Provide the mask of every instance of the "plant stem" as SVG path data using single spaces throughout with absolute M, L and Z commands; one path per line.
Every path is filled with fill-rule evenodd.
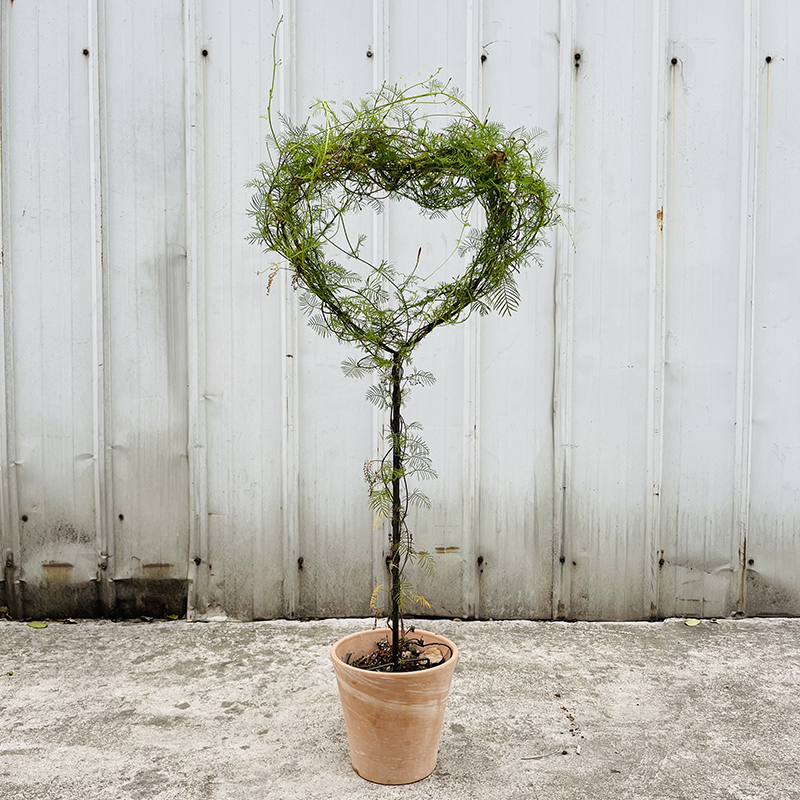
M 391 374 L 392 396 L 390 423 L 393 449 L 392 510 L 392 536 L 391 559 L 392 581 L 391 597 L 392 607 L 392 655 L 393 663 L 396 668 L 398 661 L 400 632 L 399 623 L 400 613 L 399 609 L 400 591 L 400 549 L 402 512 L 401 499 L 402 449 L 401 437 L 402 429 L 401 404 L 402 400 L 401 385 L 403 371 L 401 354 L 397 351 L 393 356 L 393 362 Z

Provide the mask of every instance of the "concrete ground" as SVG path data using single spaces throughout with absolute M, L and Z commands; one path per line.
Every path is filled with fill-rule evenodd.
M 84 621 L 35 629 L 21 622 L 0 621 L 0 799 L 5 800 L 212 800 L 346 798 L 549 800 L 764 798 L 800 798 L 800 620 L 752 619 L 686 626 L 680 619 L 661 623 L 425 622 L 425 626 L 454 639 L 462 650 L 447 710 L 437 769 L 428 779 L 407 787 L 382 787 L 363 781 L 350 769 L 346 736 L 328 651 L 333 640 L 366 626 L 359 620 L 239 623 L 136 622 Z

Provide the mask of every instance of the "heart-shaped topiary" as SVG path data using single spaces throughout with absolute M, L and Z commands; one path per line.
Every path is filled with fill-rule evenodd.
M 405 520 L 412 504 L 430 504 L 424 494 L 408 487 L 408 477 L 434 477 L 427 447 L 417 432 L 419 425 L 406 423 L 401 413 L 409 386 L 434 382 L 431 373 L 408 369 L 414 349 L 435 327 L 463 322 L 472 310 L 511 313 L 520 302 L 515 276 L 521 267 L 536 260 L 535 248 L 543 242 L 543 231 L 559 221 L 557 191 L 539 172 L 545 152 L 535 146 L 536 134 L 521 128 L 509 133 L 501 125 L 478 118 L 451 88 L 433 80 L 405 88 L 387 85 L 337 116 L 329 103 L 316 103 L 325 124 L 294 126 L 287 122 L 283 133 L 277 136 L 269 116 L 272 139 L 269 164 L 261 164 L 251 211 L 256 223 L 251 239 L 286 259 L 270 274 L 270 283 L 281 267 L 288 269 L 315 330 L 358 345 L 365 356 L 345 362 L 346 373 L 358 376 L 373 371 L 380 377 L 367 396 L 390 413 L 387 451 L 381 460 L 366 463 L 365 471 L 376 520 L 392 520 L 387 564 L 391 573 L 391 626 L 397 634 L 407 600 L 426 604 L 403 575 L 409 560 L 430 568 L 430 554 L 416 550 Z M 363 236 L 353 243 L 347 231 L 347 216 L 369 206 L 379 210 L 386 199 L 415 202 L 423 214 L 434 218 L 457 210 L 464 226 L 460 243 L 468 264 L 460 277 L 430 287 L 417 273 L 421 255 L 412 269 L 403 273 L 387 262 L 372 264 L 362 255 Z M 333 249 L 369 270 L 365 277 L 328 256 Z M 475 203 L 483 209 L 486 223 L 476 230 L 468 223 Z M 391 669 L 402 669 L 398 636 L 393 636 Z M 371 605 L 376 608 L 379 587 L 374 591 Z
M 461 321 L 464 310 L 512 312 L 520 301 L 514 275 L 543 240 L 543 231 L 558 221 L 556 191 L 539 172 L 545 151 L 534 146 L 537 134 L 520 128 L 510 133 L 497 123 L 480 120 L 453 91 L 433 80 L 407 88 L 386 85 L 339 117 L 326 102 L 315 106 L 325 115 L 325 124 L 314 128 L 286 126 L 286 132 L 275 140 L 272 163 L 262 165 L 252 209 L 257 229 L 252 238 L 286 258 L 296 286 L 304 288 L 303 301 L 317 330 L 363 345 L 371 354 L 411 350 L 437 326 Z M 415 271 L 401 275 L 389 264 L 370 265 L 362 256 L 363 237 L 354 246 L 347 235 L 345 215 L 370 205 L 379 210 L 386 199 L 413 201 L 426 216 L 437 217 L 458 209 L 465 224 L 476 202 L 485 211 L 485 226 L 464 236 L 462 252 L 471 256 L 464 274 L 426 289 Z M 329 244 L 370 267 L 371 274 L 365 279 L 327 256 L 324 246 Z M 347 247 L 336 242 L 343 231 Z M 447 123 L 434 129 L 432 118 Z

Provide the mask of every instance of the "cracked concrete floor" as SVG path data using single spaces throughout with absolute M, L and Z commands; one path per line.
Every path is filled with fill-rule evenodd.
M 655 623 L 462 622 L 426 620 L 424 625 L 457 641 L 461 653 L 448 704 L 437 769 L 427 780 L 405 787 L 381 787 L 363 781 L 350 769 L 345 730 L 328 653 L 332 641 L 371 624 L 371 620 L 349 620 L 187 623 L 86 621 L 34 629 L 21 622 L 0 621 L 0 799 L 5 800 L 234 800 L 311 798 L 444 798 L 546 799 L 795 800 L 800 796 L 800 619 L 747 619 L 685 625 L 681 619 Z

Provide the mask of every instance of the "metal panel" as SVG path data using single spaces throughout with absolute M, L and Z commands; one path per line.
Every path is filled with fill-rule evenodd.
M 188 524 L 187 260 L 185 221 L 185 161 L 183 115 L 183 33 L 181 3 L 174 0 L 135 5 L 105 2 L 104 105 L 108 185 L 106 266 L 108 273 L 110 430 L 114 492 L 115 558 L 112 566 L 119 613 L 137 610 L 142 594 L 154 593 L 168 607 L 185 594 L 188 557 Z
M 670 5 L 669 36 L 672 45 L 669 96 L 670 122 L 667 175 L 668 194 L 664 214 L 668 253 L 666 285 L 666 366 L 664 394 L 664 456 L 659 556 L 664 560 L 659 589 L 659 614 L 721 615 L 736 609 L 736 597 L 732 595 L 731 538 L 733 534 L 737 404 L 740 246 L 743 136 L 748 135 L 743 126 L 742 2 L 697 4 L 676 0 Z
M 474 319 L 460 326 L 435 330 L 417 349 L 414 364 L 435 374 L 436 384 L 413 391 L 405 418 L 421 423 L 438 479 L 421 487 L 433 504 L 431 511 L 421 510 L 409 517 L 416 548 L 438 554 L 433 583 L 424 575 L 413 575 L 422 595 L 432 604 L 433 613 L 451 615 L 472 613 L 477 604 L 476 585 L 477 531 L 475 487 L 479 477 L 477 420 L 480 391 L 477 349 L 479 320 Z M 476 108 L 479 101 L 478 71 L 481 2 L 440 2 L 389 3 L 387 12 L 388 40 L 387 81 L 409 84 L 425 80 L 436 73 L 465 93 L 465 100 Z M 436 271 L 436 280 L 443 280 L 465 267 L 465 261 L 456 254 L 447 260 L 456 247 L 460 228 L 455 220 L 426 220 L 411 203 L 395 203 L 388 209 L 387 258 L 401 267 L 412 263 L 421 246 L 420 270 Z
M 90 235 L 89 64 L 84 51 L 88 26 L 85 4 L 26 5 L 5 9 L 8 74 L 4 149 L 9 234 L 5 262 L 11 294 L 6 300 L 13 353 L 10 402 L 13 406 L 13 458 L 18 488 L 19 540 L 25 613 L 38 616 L 63 613 L 96 614 L 96 575 L 93 453 L 91 240 Z
M 367 505 L 367 490 L 363 478 L 363 463 L 371 456 L 373 444 L 373 417 L 370 404 L 364 399 L 365 384 L 344 378 L 339 364 L 353 352 L 332 339 L 321 339 L 300 318 L 297 336 L 293 367 L 297 370 L 297 428 L 299 484 L 299 556 L 304 560 L 299 575 L 298 614 L 312 615 L 359 614 L 368 613 L 368 602 L 373 589 L 373 545 L 372 516 Z M 333 4 L 320 0 L 293 4 L 295 26 L 293 59 L 296 121 L 307 119 L 310 104 L 318 97 L 339 103 L 365 95 L 373 86 L 373 63 L 367 52 L 373 44 L 373 3 L 368 0 L 349 0 Z
M 267 275 L 273 260 L 245 241 L 252 223 L 246 213 L 252 192 L 244 185 L 253 175 L 254 166 L 266 158 L 264 142 L 269 130 L 265 119 L 272 76 L 271 37 L 279 17 L 276 7 L 256 1 L 246 3 L 204 2 L 202 8 L 202 34 L 196 44 L 199 63 L 198 91 L 203 105 L 197 120 L 203 131 L 205 159 L 202 185 L 204 247 L 198 255 L 206 288 L 203 296 L 206 382 L 201 392 L 207 420 L 208 452 L 208 552 L 209 586 L 202 600 L 207 614 L 224 612 L 237 618 L 268 617 L 284 613 L 281 589 L 283 575 L 281 494 L 282 470 L 281 404 L 282 400 L 281 368 L 293 355 L 281 348 L 281 294 L 275 290 L 266 298 Z M 287 17 L 279 36 L 292 26 Z
M 669 119 L 666 107 L 668 66 L 671 62 L 670 45 L 667 36 L 668 0 L 660 0 L 653 9 L 651 35 L 651 86 L 650 107 L 651 123 L 650 146 L 650 199 L 649 208 L 650 242 L 649 265 L 649 353 L 647 395 L 647 455 L 645 485 L 646 499 L 645 527 L 643 531 L 645 555 L 650 559 L 645 565 L 645 604 L 649 604 L 649 617 L 658 617 L 658 586 L 662 563 L 656 548 L 661 525 L 661 490 L 663 475 L 664 400 L 666 337 L 666 294 L 665 289 L 667 260 L 666 239 L 664 233 L 664 216 L 666 181 L 666 147 Z
M 480 320 L 480 508 L 479 545 L 480 615 L 486 617 L 547 617 L 551 614 L 553 494 L 553 418 L 552 409 L 555 330 L 554 288 L 556 247 L 544 251 L 542 265 L 532 264 L 518 276 L 523 302 L 518 314 L 502 318 L 492 315 Z M 490 116 L 510 127 L 535 127 L 546 132 L 541 141 L 551 154 L 546 166 L 546 177 L 556 183 L 560 160 L 555 157 L 558 143 L 560 10 L 558 1 L 517 6 L 498 0 L 485 3 L 481 44 L 482 111 L 491 109 Z M 508 75 L 513 75 L 525 89 L 517 99 L 508 92 Z M 555 246 L 558 235 L 555 231 L 549 238 Z
M 649 305 L 651 134 L 651 35 L 655 5 L 632 2 L 613 3 L 614 11 L 590 1 L 577 4 L 574 55 L 575 87 L 573 102 L 575 141 L 573 198 L 575 254 L 572 281 L 572 418 L 570 438 L 562 445 L 570 450 L 562 571 L 567 572 L 560 615 L 570 618 L 640 618 L 646 614 L 645 566 L 650 553 L 645 551 L 647 408 Z M 632 43 L 622 58 L 618 51 L 620 40 Z
M 88 36 L 89 84 L 88 100 L 90 124 L 89 138 L 91 215 L 89 225 L 92 247 L 91 255 L 92 351 L 92 406 L 94 445 L 94 484 L 99 603 L 105 615 L 116 614 L 116 602 L 112 570 L 108 568 L 115 563 L 113 511 L 113 495 L 110 450 L 108 446 L 109 412 L 107 371 L 109 334 L 108 283 L 103 257 L 106 245 L 102 220 L 107 217 L 107 174 L 103 149 L 106 137 L 101 88 L 105 82 L 104 69 L 105 32 L 103 9 L 98 0 L 88 0 Z
M 14 362 L 12 328 L 13 311 L 10 260 L 10 244 L 11 234 L 10 213 L 9 126 L 10 64 L 9 49 L 11 4 L 2 4 L 0 8 L 0 265 L 2 269 L 0 289 L 2 293 L 0 337 L 3 367 L 0 377 L 0 488 L 0 556 L 2 560 L 2 573 L 0 577 L 0 601 L 16 619 L 23 615 L 20 578 L 19 556 L 20 552 L 19 519 L 16 486 L 16 445 L 13 397 L 13 366 Z
M 796 135 L 800 121 L 796 92 L 800 62 L 800 9 L 795 2 L 771 0 L 760 4 L 759 46 L 753 69 L 758 79 L 757 112 L 758 135 L 756 213 L 753 408 L 749 526 L 746 549 L 746 611 L 751 614 L 800 614 L 800 546 L 800 381 L 800 314 L 797 307 L 800 288 L 797 248 L 797 220 L 800 214 L 800 201 L 793 183 L 800 170 L 800 156 Z
M 559 49 L 558 85 L 559 89 L 557 156 L 558 163 L 557 184 L 565 205 L 561 227 L 556 233 L 556 259 L 554 283 L 554 350 L 552 407 L 553 419 L 553 481 L 552 485 L 553 517 L 551 564 L 553 578 L 550 616 L 556 618 L 563 613 L 564 598 L 569 592 L 568 580 L 572 572 L 564 568 L 565 561 L 567 495 L 572 451 L 570 446 L 572 411 L 572 346 L 573 304 L 572 297 L 574 250 L 570 230 L 575 226 L 572 191 L 574 183 L 575 98 L 579 65 L 574 52 L 575 28 L 575 0 L 560 0 L 558 33 Z

